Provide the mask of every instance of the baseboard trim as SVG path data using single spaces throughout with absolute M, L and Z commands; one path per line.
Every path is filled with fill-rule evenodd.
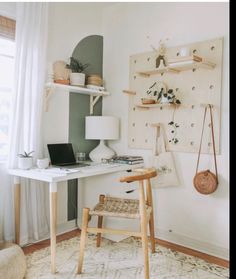
M 64 223 L 58 224 L 57 225 L 57 236 L 58 236 L 65 233 L 70 232 L 76 229 L 78 229 L 78 227 L 76 223 L 76 220 L 72 220 Z M 21 239 L 21 246 L 24 247 L 28 246 L 29 245 L 40 243 L 42 241 L 48 240 L 50 237 L 50 232 L 46 232 L 43 237 L 38 240 L 29 243 L 25 241 L 22 241 Z
M 219 246 L 196 239 L 191 238 L 185 235 L 182 235 L 174 232 L 170 232 L 167 230 L 157 228 L 155 231 L 155 234 L 158 239 L 166 241 L 170 243 L 176 244 L 186 248 L 192 249 L 208 255 L 212 256 L 228 261 L 229 259 L 229 249 L 224 248 Z
M 228 268 L 229 266 L 229 262 L 226 257 L 220 256 L 226 254 L 227 249 L 217 247 L 204 242 L 200 242 L 185 236 L 177 234 L 174 234 L 164 230 L 156 229 L 156 237 L 157 235 L 156 241 L 158 244 L 170 249 L 200 258 L 211 263 Z M 57 234 L 57 241 L 62 241 L 76 236 L 80 233 L 80 229 L 76 226 L 75 219 L 62 224 L 58 225 Z M 25 247 L 23 247 L 24 252 L 27 254 L 50 245 L 49 235 L 43 239 Z M 207 252 L 207 247 L 211 253 Z M 201 246 L 203 248 L 200 250 Z M 211 249 L 210 251 L 209 246 Z M 218 253 L 217 255 L 216 250 Z

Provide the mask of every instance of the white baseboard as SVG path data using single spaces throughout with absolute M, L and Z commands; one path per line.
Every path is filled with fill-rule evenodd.
M 187 248 L 193 249 L 197 251 L 221 258 L 222 259 L 229 260 L 229 249 L 224 248 L 219 246 L 196 239 L 191 238 L 191 237 L 173 232 L 170 232 L 167 230 L 156 228 L 155 233 L 155 237 L 159 239 L 183 246 Z M 67 222 L 60 224 L 57 225 L 57 235 L 59 235 L 73 230 L 79 227 L 76 224 L 75 220 L 72 220 Z M 37 242 L 50 238 L 49 232 L 48 234 L 44 236 L 44 238 L 39 240 Z M 110 239 L 114 241 L 119 241 L 123 239 L 124 237 L 120 239 Z
M 57 225 L 57 235 L 63 234 L 64 233 L 69 232 L 77 228 L 76 222 L 75 220 L 71 220 L 64 223 L 58 224 Z M 43 237 L 36 241 L 30 242 L 32 243 L 27 243 L 26 239 L 24 242 L 24 237 L 21 238 L 21 246 L 27 246 L 33 243 L 37 243 L 50 238 L 50 232 L 47 232 Z
M 79 227 L 76 225 L 76 221 L 74 220 L 70 220 L 72 221 L 68 221 L 64 223 L 60 224 L 57 225 L 57 234 L 60 234 L 68 232 Z
M 155 233 L 155 237 L 159 239 L 163 240 L 183 246 L 188 248 L 193 249 L 206 254 L 218 257 L 222 259 L 229 260 L 229 249 L 224 248 L 216 245 L 196 239 L 194 239 L 185 235 L 177 234 L 179 233 L 169 232 L 168 230 L 160 229 L 156 228 Z

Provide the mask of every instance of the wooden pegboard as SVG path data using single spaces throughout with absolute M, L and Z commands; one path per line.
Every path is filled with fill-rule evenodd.
M 130 58 L 130 75 L 129 90 L 137 94 L 129 94 L 129 148 L 148 149 L 153 148 L 155 128 L 150 126 L 151 123 L 163 123 L 167 138 L 166 142 L 167 146 L 167 150 L 185 152 L 198 152 L 204 109 L 203 104 L 213 104 L 214 125 L 216 149 L 218 155 L 220 152 L 220 118 L 221 96 L 222 65 L 223 45 L 223 38 L 214 39 L 214 40 L 199 42 L 183 46 L 167 48 L 165 57 L 167 60 L 178 56 L 181 48 L 186 46 L 190 48 L 191 53 L 205 58 L 209 61 L 215 63 L 215 67 L 210 69 L 204 68 L 200 68 L 183 71 L 176 73 L 167 72 L 148 76 L 141 75 L 140 72 L 154 69 L 157 56 L 155 51 L 132 55 Z M 156 81 L 160 81 L 165 83 L 167 87 L 175 90 L 176 96 L 180 99 L 182 104 L 178 107 L 172 106 L 160 106 L 153 108 L 143 108 L 138 106 L 141 102 L 141 98 L 146 96 L 146 90 Z M 208 110 L 202 148 L 202 153 L 212 153 L 212 144 L 209 113 Z M 173 120 L 179 127 L 172 133 L 173 129 L 169 123 Z M 169 142 L 173 137 L 174 133 L 178 139 L 178 143 Z

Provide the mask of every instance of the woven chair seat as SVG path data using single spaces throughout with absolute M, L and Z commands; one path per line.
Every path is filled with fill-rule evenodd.
M 139 207 L 139 200 L 131 199 L 125 199 L 113 197 L 106 197 L 103 203 L 99 202 L 94 208 L 94 209 L 89 211 L 90 216 L 91 215 L 104 216 L 113 217 L 118 217 L 136 219 L 140 218 Z M 147 216 L 150 216 L 152 209 L 150 206 L 146 205 L 146 208 Z

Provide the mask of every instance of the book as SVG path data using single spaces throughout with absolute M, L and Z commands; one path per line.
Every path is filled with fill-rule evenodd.
M 135 164 L 139 164 L 144 162 L 143 157 L 141 156 L 124 155 L 123 155 L 119 156 L 114 157 L 112 161 L 115 163 L 128 164 L 132 165 Z
M 117 156 L 113 158 L 113 160 L 117 160 L 128 161 L 136 161 L 143 160 L 143 157 L 141 156 L 133 156 L 127 155 L 123 155 L 121 156 Z

